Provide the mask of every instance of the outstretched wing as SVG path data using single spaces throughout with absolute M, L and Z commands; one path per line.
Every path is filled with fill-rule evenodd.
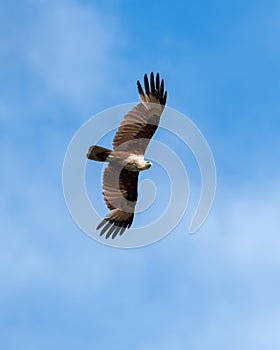
M 134 216 L 134 212 L 138 194 L 137 189 L 139 172 L 128 171 L 115 163 L 110 163 L 105 169 L 103 177 L 103 194 L 105 202 L 110 211 L 102 222 L 97 226 L 97 230 L 103 227 L 100 233 L 101 236 L 106 233 L 106 238 L 110 237 L 114 238 L 118 234 L 122 235 L 126 229 L 131 226 Z
M 137 81 L 138 90 L 141 102 L 126 114 L 117 131 L 113 140 L 113 145 L 114 149 L 122 150 L 131 152 L 131 153 L 144 155 L 146 149 L 150 141 L 158 126 L 160 117 L 163 111 L 167 97 L 167 93 L 164 89 L 164 80 L 161 80 L 158 72 L 155 80 L 152 72 L 150 75 L 150 84 L 146 73 L 144 77 L 145 94 L 139 81 Z

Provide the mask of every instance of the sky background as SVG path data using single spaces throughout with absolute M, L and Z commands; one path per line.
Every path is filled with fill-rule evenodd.
M 275 350 L 280 348 L 280 275 L 279 204 L 280 94 L 280 1 L 163 1 L 159 2 L 118 0 L 105 1 L 43 0 L 4 1 L 0 2 L 0 154 L 1 160 L 0 183 L 1 188 L 0 205 L 1 226 L 0 247 L 0 344 L 2 349 L 134 349 L 138 350 L 229 349 Z M 99 244 L 80 231 L 73 221 L 64 202 L 61 179 L 63 159 L 67 146 L 76 130 L 94 114 L 118 104 L 137 101 L 135 82 L 149 71 L 158 71 L 164 76 L 169 95 L 167 105 L 184 113 L 194 121 L 206 137 L 215 157 L 218 179 L 216 199 L 210 215 L 201 230 L 193 236 L 185 233 L 191 216 L 187 215 L 174 231 L 164 239 L 146 248 L 127 250 L 116 249 Z M 190 182 L 196 189 L 198 172 L 193 161 L 190 165 Z M 183 157 L 184 153 L 174 141 L 175 150 Z

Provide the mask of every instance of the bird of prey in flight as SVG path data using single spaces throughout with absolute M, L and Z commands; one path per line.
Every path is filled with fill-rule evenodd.
M 110 211 L 97 227 L 97 230 L 102 229 L 100 233 L 101 236 L 106 233 L 105 238 L 115 238 L 118 234 L 122 235 L 126 229 L 130 227 L 133 221 L 136 202 L 137 202 L 138 190 L 137 192 L 139 172 L 150 168 L 152 163 L 144 159 L 144 155 L 147 147 L 158 126 L 160 118 L 165 106 L 167 97 L 167 93 L 164 89 L 164 80 L 160 78 L 159 73 L 156 74 L 156 78 L 152 72 L 149 80 L 147 74 L 144 75 L 144 91 L 139 81 L 137 81 L 137 86 L 140 99 L 140 102 L 125 115 L 114 137 L 112 150 L 95 145 L 89 148 L 87 154 L 87 158 L 91 160 L 108 163 L 104 171 L 103 178 L 103 194 L 105 203 Z

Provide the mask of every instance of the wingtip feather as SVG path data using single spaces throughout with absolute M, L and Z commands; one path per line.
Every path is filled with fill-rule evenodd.
M 96 230 L 98 230 L 103 226 L 106 224 L 107 220 L 105 219 L 101 221 L 96 228 Z

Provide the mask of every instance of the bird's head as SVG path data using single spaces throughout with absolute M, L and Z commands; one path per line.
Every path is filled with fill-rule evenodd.
M 145 170 L 150 168 L 152 166 L 152 162 L 148 161 L 145 161 Z
M 152 162 L 148 161 L 143 158 L 139 158 L 141 159 L 138 159 L 137 163 L 138 171 L 141 171 L 149 169 L 152 165 Z
M 125 169 L 129 170 L 130 171 L 137 171 L 137 172 L 149 169 L 152 165 L 153 164 L 149 161 L 144 160 L 144 158 L 142 157 L 138 158 L 129 159 L 131 160 L 125 165 Z

